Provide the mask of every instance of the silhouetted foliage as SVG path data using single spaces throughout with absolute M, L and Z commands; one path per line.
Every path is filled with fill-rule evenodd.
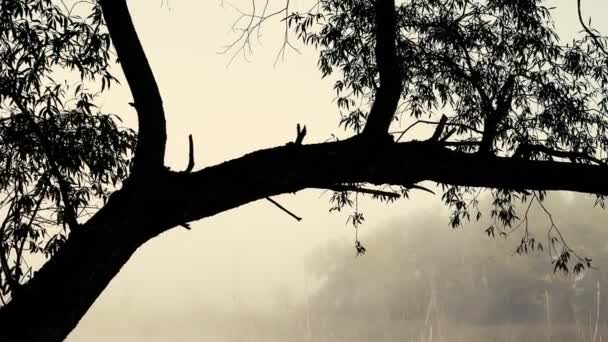
M 608 57 L 603 49 L 606 38 L 600 35 L 582 35 L 570 42 L 561 42 L 554 26 L 550 10 L 539 0 L 511 1 L 460 0 L 440 1 L 413 0 L 397 4 L 397 51 L 404 85 L 398 109 L 394 118 L 404 130 L 395 133 L 400 140 L 414 124 L 441 125 L 441 117 L 445 115 L 447 131 L 438 130 L 443 144 L 456 151 L 537 160 L 568 160 L 574 163 L 605 165 L 608 150 L 607 127 Z M 379 87 L 380 79 L 377 64 L 373 2 L 357 0 L 344 1 L 322 0 L 308 12 L 290 14 L 287 21 L 302 41 L 320 50 L 319 67 L 324 77 L 337 73 L 341 77 L 333 84 L 342 117 L 340 125 L 359 133 L 365 125 L 368 114 Z M 477 209 L 479 189 L 445 185 L 442 199 L 452 210 L 449 223 L 456 228 L 465 221 L 482 219 L 482 213 Z M 489 215 L 495 223 L 508 228 L 520 221 L 515 205 L 532 195 L 541 202 L 545 195 L 542 191 L 534 194 L 520 189 L 492 189 L 493 207 Z M 568 271 L 569 254 L 566 250 L 555 264 L 556 269 Z M 588 265 L 587 260 L 582 258 L 575 264 L 575 272 Z M 353 205 L 340 194 L 338 205 Z M 522 252 L 532 245 L 533 238 L 522 245 Z M 550 239 L 546 244 L 558 243 Z
M 136 137 L 134 130 L 120 127 L 120 120 L 117 115 L 101 113 L 96 104 L 96 98 L 117 80 L 110 74 L 110 38 L 103 24 L 100 6 L 83 2 L 75 3 L 71 9 L 61 6 L 50 0 L 31 1 L 5 1 L 0 6 L 0 188 L 3 197 L 0 204 L 3 215 L 0 227 L 0 294 L 3 301 L 8 300 L 32 275 L 32 268 L 28 263 L 32 255 L 41 254 L 48 258 L 53 256 L 66 240 L 71 230 L 77 229 L 77 218 L 91 216 L 128 175 L 130 160 Z M 73 81 L 55 80 L 67 78 L 71 72 Z M 80 17 L 78 13 L 87 13 L 87 17 Z

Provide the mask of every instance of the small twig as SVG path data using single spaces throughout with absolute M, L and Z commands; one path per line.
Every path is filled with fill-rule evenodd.
M 443 143 L 447 142 L 447 140 L 458 130 L 453 128 L 453 129 L 447 131 L 445 135 L 438 140 Z
M 433 142 L 437 142 L 440 140 L 441 134 L 442 134 L 448 119 L 446 115 L 442 115 L 442 116 L 432 136 L 428 140 L 428 141 Z
M 270 197 L 266 197 L 266 201 L 267 200 L 286 213 L 298 221 L 301 221 L 302 219 L 303 218 L 299 217 L 293 213 L 271 198 Z
M 396 140 L 396 142 L 400 141 L 407 132 L 419 124 L 423 124 L 436 125 L 440 124 L 440 122 L 424 120 L 418 120 L 413 123 L 409 125 L 406 129 L 402 131 L 390 132 L 390 134 L 400 134 Z M 474 132 L 480 134 L 484 132 L 473 127 L 460 123 L 448 123 L 446 122 L 445 126 L 459 127 L 459 128 Z M 451 135 L 454 133 L 450 134 Z
M 189 158 L 187 167 L 184 173 L 190 173 L 193 169 L 195 165 L 194 158 L 194 150 L 193 137 L 191 133 L 189 136 Z
M 383 196 L 397 199 L 402 197 L 397 193 L 384 191 L 380 190 L 363 188 L 354 186 L 340 185 L 336 185 L 327 188 L 327 189 L 339 192 L 344 191 L 350 191 L 378 196 Z
M 427 188 L 417 185 L 410 185 L 405 187 L 408 189 L 416 189 L 424 191 L 432 194 L 435 195 L 435 192 Z
M 447 142 L 447 141 L 442 143 L 443 146 L 476 146 L 480 145 L 481 142 L 477 141 L 455 141 Z
M 297 134 L 296 139 L 294 143 L 297 145 L 301 145 L 305 136 L 307 132 L 305 124 L 301 129 L 301 127 L 299 123 L 297 125 Z

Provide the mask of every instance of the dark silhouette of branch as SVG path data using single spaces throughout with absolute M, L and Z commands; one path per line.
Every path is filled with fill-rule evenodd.
M 134 174 L 143 174 L 145 178 L 158 170 L 162 170 L 164 159 L 166 140 L 166 126 L 162 100 L 157 84 L 133 24 L 128 8 L 126 0 L 99 0 L 105 20 L 118 56 L 118 60 L 122 68 L 134 99 L 134 104 L 138 117 L 138 140 L 134 158 Z
M 297 124 L 297 134 L 296 139 L 294 143 L 296 145 L 302 145 L 303 140 L 307 133 L 306 127 L 305 125 L 301 128 L 300 124 Z
M 413 184 L 415 185 L 407 185 L 404 187 L 408 190 L 415 189 L 424 191 L 429 193 L 435 195 L 435 192 L 425 187 L 417 185 Z
M 373 189 L 369 189 L 355 186 L 345 185 L 335 185 L 328 188 L 329 190 L 338 191 L 336 192 L 347 191 L 356 192 L 366 194 L 377 196 L 387 197 L 395 199 L 398 199 L 402 197 L 400 194 L 396 193 Z
M 179 194 L 179 200 L 170 202 L 175 211 L 183 212 L 182 208 L 188 208 L 185 217 L 180 217 L 179 222 L 197 220 L 266 197 L 284 193 L 291 193 L 308 188 L 318 188 L 331 189 L 335 184 L 358 183 L 402 185 L 406 187 L 424 181 L 430 181 L 459 186 L 509 189 L 546 190 L 561 190 L 597 194 L 608 194 L 608 179 L 604 176 L 608 171 L 608 167 L 603 165 L 578 164 L 554 161 L 543 161 L 495 156 L 482 157 L 477 154 L 454 151 L 435 143 L 420 141 L 390 144 L 379 150 L 356 138 L 344 141 L 301 146 L 298 150 L 284 146 L 254 152 L 236 159 L 189 174 L 182 174 L 173 187 Z
M 598 47 L 604 54 L 604 55 L 608 56 L 608 52 L 604 47 L 603 43 L 600 40 L 597 34 L 592 31 L 585 22 L 582 16 L 581 0 L 577 0 L 577 8 L 578 18 L 581 25 L 585 31 L 591 38 L 594 42 L 597 48 Z
M 487 155 L 491 153 L 492 149 L 497 133 L 499 124 L 507 117 L 511 108 L 513 95 L 515 84 L 515 75 L 511 74 L 505 81 L 503 85 L 496 95 L 496 107 L 491 109 L 486 113 L 486 117 L 484 125 L 484 131 L 479 149 L 479 153 L 483 155 Z
M 448 119 L 446 115 L 442 115 L 442 116 L 433 134 L 428 140 L 432 142 L 439 142 L 442 134 L 444 130 Z
M 394 0 L 375 0 L 375 37 L 376 41 L 375 56 L 379 74 L 380 84 L 376 92 L 374 101 L 367 119 L 367 123 L 362 133 L 363 135 L 380 136 L 388 135 L 388 130 L 396 111 L 403 87 L 403 74 L 396 49 L 397 37 L 396 9 Z
M 441 122 L 436 121 L 422 120 L 418 120 L 408 126 L 405 130 L 401 131 L 392 132 L 389 134 L 400 134 L 398 138 L 395 141 L 399 142 L 406 133 L 414 127 L 420 124 L 428 124 L 437 125 Z M 445 126 L 452 127 L 457 127 L 480 134 L 484 132 L 469 125 L 464 124 L 460 123 L 452 123 L 446 122 Z
M 188 164 L 184 172 L 186 173 L 190 173 L 193 169 L 195 165 L 194 156 L 194 150 L 193 137 L 190 133 L 189 138 L 189 157 Z
M 270 197 L 266 197 L 267 200 L 283 211 L 298 221 L 301 221 L 302 219 L 302 218 L 296 215 L 284 207 L 282 205 L 271 198 Z

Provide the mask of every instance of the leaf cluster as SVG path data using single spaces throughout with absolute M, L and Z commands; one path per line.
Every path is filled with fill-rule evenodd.
M 97 98 L 118 80 L 110 73 L 111 61 L 110 37 L 105 27 L 99 6 L 96 1 L 57 2 L 49 0 L 11 0 L 0 3 L 0 211 L 3 216 L 0 225 L 0 295 L 2 302 L 13 296 L 20 286 L 32 275 L 33 267 L 28 262 L 36 253 L 49 258 L 61 248 L 73 226 L 69 215 L 75 214 L 73 220 L 92 215 L 114 190 L 119 188 L 130 172 L 132 155 L 136 142 L 136 135 L 133 130 L 123 127 L 117 116 L 101 112 L 96 104 Z M 97 84 L 101 82 L 101 89 L 96 91 L 88 89 Z M 55 81 L 59 79 L 76 79 L 72 83 Z

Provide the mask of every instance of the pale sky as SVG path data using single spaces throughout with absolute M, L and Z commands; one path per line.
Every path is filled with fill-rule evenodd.
M 279 26 L 272 24 L 262 30 L 262 46 L 257 45 L 250 64 L 239 58 L 226 68 L 230 56 L 216 53 L 233 38 L 228 29 L 237 17 L 236 11 L 218 1 L 170 0 L 161 6 L 161 0 L 128 0 L 136 26 L 163 95 L 168 127 L 168 145 L 166 163 L 176 170 L 186 167 L 188 133 L 194 136 L 197 170 L 258 149 L 284 144 L 295 139 L 296 123 L 306 124 L 308 131 L 305 143 L 326 141 L 332 133 L 341 133 L 331 80 L 321 80 L 314 51 L 303 47 L 301 56 L 289 50 L 285 60 L 272 67 L 281 39 Z M 137 252 L 104 292 L 70 337 L 68 341 L 180 341 L 176 331 L 169 330 L 153 338 L 145 332 L 150 325 L 172 321 L 202 306 L 234 311 L 244 307 L 264 307 L 279 290 L 301 295 L 311 286 L 305 270 L 305 260 L 316 248 L 334 240 L 351 241 L 354 237 L 352 228 L 345 225 L 346 214 L 329 213 L 329 195 L 316 189 L 275 198 L 304 219 L 298 223 L 266 201 L 259 201 L 192 224 L 192 231 L 176 228 L 147 243 Z M 363 202 L 367 222 L 361 229 L 363 239 L 376 227 L 408 215 L 446 215 L 440 204 L 440 196 L 414 192 L 411 198 L 388 206 L 367 200 Z M 103 111 L 115 111 L 127 122 L 134 123 L 135 114 L 126 103 L 131 101 L 127 87 L 123 86 L 106 97 L 102 104 Z M 559 1 L 560 11 L 556 14 L 560 31 L 565 34 L 576 32 L 575 0 Z M 601 20 L 608 7 L 604 0 L 584 0 L 585 14 L 594 16 L 593 26 L 608 33 L 608 25 Z M 184 330 L 196 327 L 208 318 L 195 316 L 180 324 Z M 234 4 L 245 10 L 251 1 L 235 0 Z M 307 0 L 291 1 L 293 8 L 306 5 Z M 381 253 L 381 246 L 371 246 L 368 253 Z

